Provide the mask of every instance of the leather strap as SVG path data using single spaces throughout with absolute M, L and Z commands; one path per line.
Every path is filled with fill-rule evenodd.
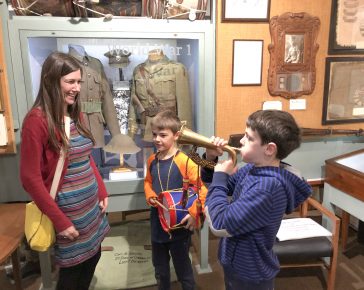
M 141 75 L 145 81 L 146 83 L 146 89 L 149 96 L 155 101 L 156 105 L 160 106 L 161 104 L 159 99 L 154 93 L 151 88 L 149 80 L 146 76 L 145 74 L 145 70 L 144 65 L 141 65 L 140 70 Z
M 65 150 L 61 149 L 60 154 L 60 156 L 57 164 L 56 169 L 51 188 L 50 193 L 51 196 L 54 200 L 55 198 L 58 187 L 60 179 L 64 165 L 65 159 Z M 70 118 L 69 116 L 65 116 L 64 118 L 65 122 L 65 129 L 67 137 L 68 139 L 70 135 Z

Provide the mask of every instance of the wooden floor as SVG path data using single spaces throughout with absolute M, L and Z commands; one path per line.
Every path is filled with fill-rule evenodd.
M 350 233 L 348 249 L 344 254 L 340 252 L 338 263 L 336 283 L 336 290 L 364 290 L 364 245 L 357 242 L 356 237 L 356 232 L 351 229 Z M 276 279 L 275 290 L 321 290 L 326 289 L 325 278 L 326 272 L 320 268 L 296 270 L 283 270 Z M 196 290 L 224 290 L 223 274 L 216 258 L 218 245 L 218 239 L 210 234 L 209 241 L 209 263 L 212 269 L 212 273 L 203 274 L 199 275 L 195 272 L 196 284 Z M 23 279 L 23 286 L 25 290 L 38 290 L 40 286 L 40 277 L 38 273 L 34 275 Z M 0 290 L 9 290 L 16 289 L 7 276 L 4 269 L 4 265 L 0 265 Z M 198 234 L 193 235 L 193 244 L 191 251 L 194 266 L 198 262 Z M 149 214 L 145 212 L 125 216 L 127 220 L 145 218 Z M 115 221 L 121 219 L 121 214 L 108 215 L 111 224 Z M 180 290 L 183 288 L 176 282 L 172 284 L 172 290 Z M 156 286 L 138 288 L 135 290 L 157 290 Z M 54 274 L 56 277 L 56 270 Z

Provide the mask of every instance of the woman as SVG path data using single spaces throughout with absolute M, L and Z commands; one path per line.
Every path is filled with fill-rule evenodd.
M 80 101 L 78 97 L 80 89 L 82 74 L 81 68 L 76 60 L 64 53 L 54 52 L 48 56 L 42 67 L 40 88 L 35 103 L 24 119 L 21 137 L 21 150 L 20 173 L 21 181 L 24 188 L 30 195 L 41 211 L 48 216 L 53 223 L 56 231 L 55 255 L 56 261 L 60 268 L 57 289 L 88 289 L 101 253 L 101 243 L 109 229 L 105 213 L 108 202 L 106 188 L 91 156 L 91 151 L 94 144 L 94 140 L 90 132 L 82 122 Z M 60 153 L 62 149 L 66 149 L 66 157 L 55 200 L 50 197 L 50 190 Z M 70 116 L 70 137 L 65 133 L 64 116 Z

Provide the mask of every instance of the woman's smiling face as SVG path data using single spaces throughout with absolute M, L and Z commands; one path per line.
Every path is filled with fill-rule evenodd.
M 60 83 L 61 91 L 64 98 L 65 106 L 72 105 L 73 105 L 80 91 L 81 85 L 81 72 L 82 71 L 79 70 L 72 72 L 62 77 L 61 76 Z

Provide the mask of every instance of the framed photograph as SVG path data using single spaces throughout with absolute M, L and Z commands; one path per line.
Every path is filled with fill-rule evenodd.
M 232 86 L 261 85 L 262 77 L 262 68 L 263 46 L 263 40 L 233 40 L 233 60 L 232 65 L 233 69 L 232 74 Z
M 364 5 L 364 0 L 332 0 L 331 16 L 330 23 L 329 43 L 328 52 L 330 54 L 364 54 L 364 25 L 361 14 L 361 9 Z
M 332 124 L 353 123 L 364 122 L 364 80 L 363 76 L 364 68 L 364 57 L 328 57 L 326 60 L 325 72 L 324 95 L 322 122 L 323 125 Z
M 222 0 L 222 22 L 268 22 L 270 13 L 270 0 Z
M 315 64 L 316 54 L 319 46 L 316 41 L 320 24 L 319 19 L 306 13 L 294 13 L 288 12 L 279 16 L 275 16 L 270 19 L 270 31 L 272 42 L 267 46 L 270 54 L 270 62 L 268 72 L 268 87 L 269 93 L 273 96 L 280 96 L 289 99 L 311 94 L 315 88 L 316 71 Z

